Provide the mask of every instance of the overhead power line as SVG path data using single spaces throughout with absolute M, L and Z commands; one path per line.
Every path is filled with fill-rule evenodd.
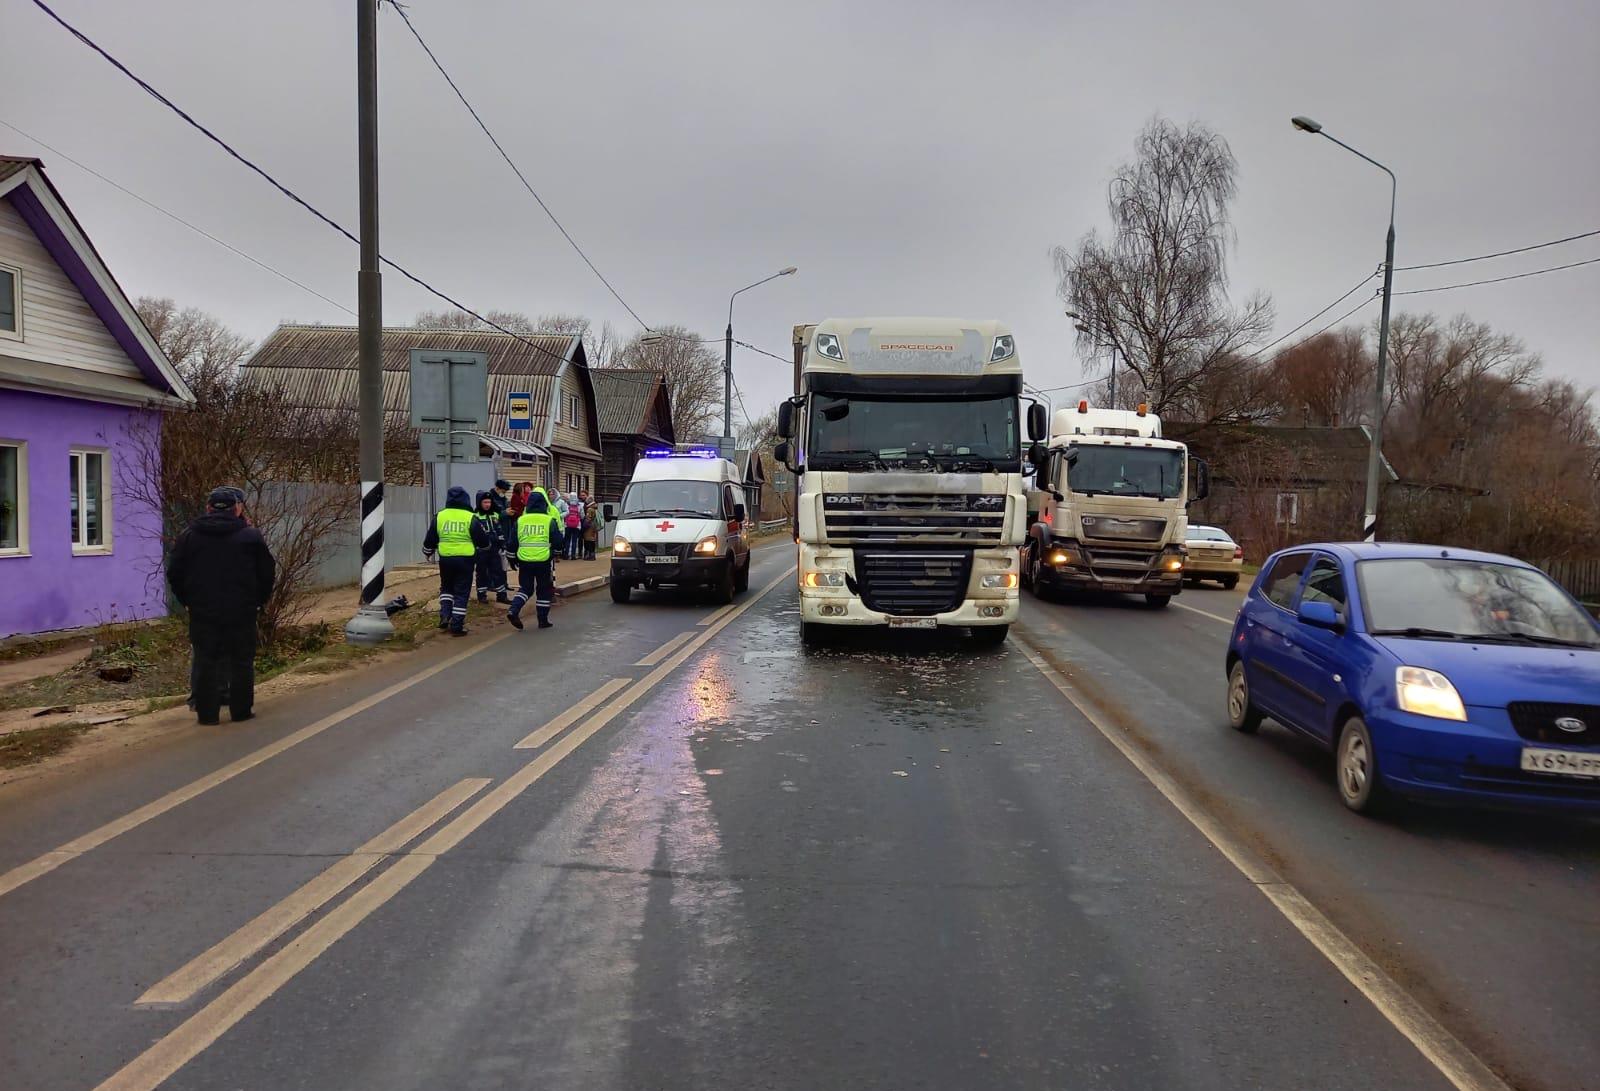
M 168 218 L 292 285 L 351 315 L 357 313 L 345 305 L 242 250 L 178 215 L 131 190 L 89 166 L 0 117 L 0 124 L 38 145 L 57 157 L 75 166 Z
M 734 344 L 768 357 L 787 363 L 793 363 L 792 357 L 785 357 L 758 347 L 746 342 L 735 339 Z
M 1314 332 L 1301 338 L 1277 353 L 1273 359 L 1282 356 L 1307 343 L 1341 323 L 1381 297 L 1375 293 Z
M 1600 235 L 1600 230 L 1592 230 L 1551 241 L 1493 253 L 1446 261 L 1396 267 L 1396 272 L 1411 271 L 1456 265 L 1523 253 L 1582 239 Z
M 1351 288 L 1333 301 L 1276 339 L 1250 355 L 1251 360 L 1265 353 L 1337 306 L 1363 286 L 1378 276 L 1381 269 L 1381 264 L 1379 269 L 1365 277 Z
M 359 244 L 357 236 L 294 192 L 258 165 L 243 155 L 83 33 L 56 13 L 42 0 L 31 0 L 35 5 L 76 38 L 227 153 L 327 226 L 352 242 Z M 564 357 L 493 321 L 425 281 L 394 261 L 380 255 L 382 263 L 442 301 L 476 319 L 493 330 L 507 334 L 541 354 L 564 363 Z
M 539 194 L 535 191 L 522 171 L 512 159 L 413 24 L 403 6 L 396 0 L 388 0 L 414 38 L 499 154 L 571 247 L 623 308 L 646 330 L 651 328 L 628 303 L 594 264 Z
M 1423 289 L 1417 289 L 1393 293 L 1397 296 L 1419 294 L 1427 294 L 1468 287 L 1491 284 L 1531 277 L 1593 264 L 1600 262 L 1600 256 L 1582 261 L 1500 277 Z

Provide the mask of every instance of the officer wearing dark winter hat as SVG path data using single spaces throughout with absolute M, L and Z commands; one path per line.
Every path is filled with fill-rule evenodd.
M 491 544 L 489 536 L 474 516 L 471 501 L 465 488 L 453 485 L 448 491 L 445 506 L 438 512 L 423 541 L 424 557 L 431 561 L 437 552 L 440 575 L 440 629 L 449 628 L 454 636 L 466 635 L 465 623 L 478 552 Z
M 275 563 L 263 536 L 244 519 L 241 490 L 223 485 L 213 490 L 207 498 L 207 511 L 179 536 L 168 563 L 167 576 L 174 596 L 187 610 L 195 664 L 194 679 L 195 710 L 202 725 L 220 723 L 222 674 L 226 672 L 227 697 L 232 719 L 237 723 L 253 716 L 253 680 L 257 614 L 270 598 L 275 579 Z
M 553 599 L 553 557 L 563 544 L 563 532 L 560 520 L 548 509 L 545 494 L 537 490 L 528 495 L 526 508 L 518 519 L 515 561 L 519 577 L 519 589 L 513 598 L 508 620 L 518 630 L 524 627 L 519 615 L 531 596 L 535 601 L 538 628 L 552 628 L 549 615 Z
M 490 545 L 477 553 L 475 560 L 476 593 L 479 603 L 486 603 L 491 590 L 500 604 L 510 602 L 503 557 L 507 542 L 504 532 L 505 516 L 493 508 L 493 492 L 480 491 L 475 498 L 474 520 L 483 528 L 490 540 Z

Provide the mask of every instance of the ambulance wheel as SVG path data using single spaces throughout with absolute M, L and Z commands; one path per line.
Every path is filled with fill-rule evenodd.
M 744 563 L 737 571 L 734 578 L 734 592 L 739 593 L 748 592 L 751 560 L 747 553 Z
M 729 563 L 724 567 L 720 575 L 716 577 L 711 586 L 712 594 L 715 602 L 719 604 L 727 604 L 733 601 L 736 588 L 735 566 L 730 558 Z
M 618 604 L 625 604 L 629 602 L 632 586 L 630 582 L 624 580 L 612 579 L 609 584 L 612 601 Z

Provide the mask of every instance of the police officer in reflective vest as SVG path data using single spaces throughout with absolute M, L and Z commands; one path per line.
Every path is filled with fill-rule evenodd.
M 466 489 L 453 485 L 448 492 L 445 506 L 436 515 L 434 523 L 425 536 L 423 544 L 424 557 L 431 561 L 437 551 L 440 574 L 440 629 L 448 628 L 454 636 L 466 635 L 466 616 L 478 550 L 491 546 L 491 538 L 474 518 L 471 502 Z
M 535 599 L 539 629 L 552 627 L 549 616 L 553 595 L 552 554 L 563 544 L 563 532 L 559 520 L 548 508 L 545 496 L 538 490 L 529 495 L 526 508 L 516 523 L 516 563 L 519 579 L 519 589 L 513 598 L 508 617 L 511 624 L 518 629 L 524 628 L 519 614 L 532 593 Z

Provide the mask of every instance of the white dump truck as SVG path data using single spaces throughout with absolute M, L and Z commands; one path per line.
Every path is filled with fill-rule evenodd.
M 1083 401 L 1052 413 L 1048 446 L 1031 451 L 1036 470 L 1035 489 L 1029 494 L 1030 526 L 1023 561 L 1023 580 L 1042 598 L 1054 591 L 1092 590 L 1143 594 L 1152 607 L 1164 607 L 1181 591 L 1186 564 L 1187 504 L 1204 498 L 1209 490 L 1209 470 L 1202 460 L 1189 458 L 1185 444 L 1161 438 L 1161 420 L 1142 405 L 1136 410 L 1097 409 Z
M 1023 479 L 1022 367 L 1012 333 L 998 322 L 937 318 L 840 318 L 795 328 L 795 395 L 779 406 L 780 458 L 796 476 L 796 533 L 802 638 L 809 643 L 823 636 L 828 625 L 927 629 L 962 626 L 982 643 L 1001 643 L 1019 610 L 1019 549 L 1028 528 Z M 1031 439 L 1044 438 L 1045 407 L 1031 403 L 1027 417 Z

